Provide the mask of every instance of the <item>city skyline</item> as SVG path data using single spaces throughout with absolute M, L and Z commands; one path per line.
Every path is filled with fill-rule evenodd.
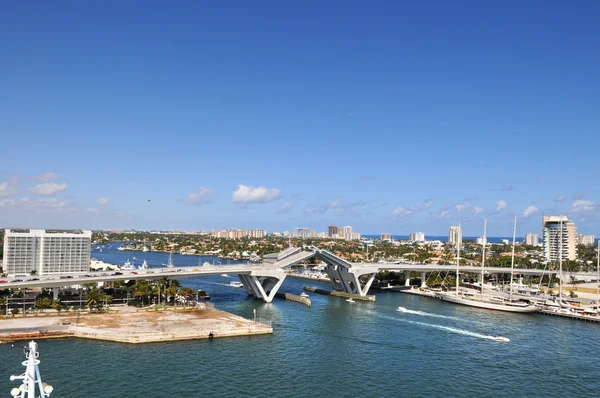
M 0 106 L 4 112 L 0 122 L 4 150 L 0 162 L 0 224 L 9 228 L 168 229 L 197 230 L 245 227 L 281 231 L 303 225 L 324 232 L 329 224 L 350 225 L 364 234 L 406 235 L 417 230 L 440 237 L 460 221 L 465 236 L 480 236 L 487 216 L 489 236 L 511 236 L 513 215 L 518 215 L 517 234 L 540 233 L 543 215 L 567 215 L 581 233 L 600 235 L 597 201 L 600 197 L 592 162 L 598 145 L 599 103 L 598 4 L 582 4 L 575 19 L 566 4 L 541 2 L 478 6 L 477 1 L 460 4 L 387 4 L 381 7 L 332 2 L 323 5 L 271 3 L 229 5 L 187 3 L 178 10 L 134 1 L 116 6 L 72 3 L 1 4 L 0 34 L 6 38 Z M 554 156 L 562 157 L 561 167 L 550 167 Z

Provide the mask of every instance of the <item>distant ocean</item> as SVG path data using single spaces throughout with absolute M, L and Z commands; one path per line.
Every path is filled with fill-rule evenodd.
M 512 241 L 512 237 L 487 237 L 488 243 L 502 243 L 502 239 L 506 239 L 510 242 Z M 425 239 L 430 241 L 433 240 L 438 240 L 443 242 L 447 242 L 449 236 L 427 236 L 426 234 Z M 392 240 L 409 240 L 409 235 L 392 235 Z M 380 239 L 380 235 L 362 235 L 363 238 Z M 471 240 L 475 241 L 478 237 L 463 236 L 463 240 Z M 516 237 L 516 242 L 523 242 L 524 238 L 520 237 Z

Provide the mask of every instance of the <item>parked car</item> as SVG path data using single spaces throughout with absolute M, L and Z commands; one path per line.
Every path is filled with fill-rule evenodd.
M 8 283 L 8 280 L 0 280 L 0 283 Z
M 130 273 L 133 274 L 137 275 L 138 273 L 134 271 Z
M 16 279 L 11 282 L 14 282 L 12 283 L 23 282 L 23 280 L 17 279 Z
M 121 272 L 116 272 L 112 275 L 123 275 L 123 273 Z

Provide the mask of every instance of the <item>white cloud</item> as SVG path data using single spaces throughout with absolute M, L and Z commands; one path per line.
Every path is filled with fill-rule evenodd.
M 474 217 L 476 217 L 484 211 L 483 208 L 476 206 L 474 207 L 473 208 L 471 214 Z
M 13 196 L 17 194 L 18 192 L 16 181 L 11 181 L 13 182 L 4 182 L 0 183 L 0 197 L 4 197 Z
M 39 199 L 21 198 L 16 200 L 6 199 L 0 201 L 0 207 L 7 207 L 22 208 L 28 210 L 38 211 L 51 210 L 66 210 L 68 207 L 67 202 L 59 200 L 55 198 L 47 199 Z
M 567 198 L 567 196 L 563 195 L 559 196 L 554 199 L 554 201 L 559 202 L 564 202 Z
M 521 217 L 524 218 L 529 218 L 535 215 L 539 212 L 539 210 L 536 206 L 530 205 L 524 211 Z
M 40 184 L 28 189 L 33 193 L 37 195 L 46 196 L 50 196 L 63 191 L 67 190 L 69 186 L 65 183 L 60 184 L 48 182 Z
M 39 175 L 35 176 L 33 176 L 33 180 L 34 179 L 42 183 L 43 183 L 54 180 L 59 178 L 59 175 L 55 173 L 49 172 Z
M 107 198 L 101 197 L 96 200 L 97 204 L 101 206 L 105 206 L 109 204 L 109 200 Z
M 589 200 L 575 200 L 572 205 L 570 209 L 571 212 L 591 212 L 595 211 L 595 204 L 593 201 Z
M 407 217 L 417 212 L 428 209 L 432 206 L 434 200 L 428 199 L 424 201 L 411 206 L 405 207 L 399 207 L 393 210 L 392 214 L 396 217 L 402 218 Z
M 288 213 L 293 210 L 293 204 L 289 202 L 284 202 L 281 207 L 276 213 L 277 214 L 284 214 Z
M 213 191 L 207 188 L 202 186 L 198 186 L 196 192 L 193 192 L 187 195 L 183 202 L 191 205 L 199 205 L 204 204 L 209 202 L 213 194 Z
M 507 208 L 507 202 L 503 200 L 497 200 L 496 203 L 496 212 L 498 213 Z
M 323 203 L 321 202 L 316 202 L 308 205 L 304 210 L 305 215 L 312 214 L 323 214 L 331 210 L 336 210 L 336 215 L 340 216 L 353 215 L 359 215 L 359 212 L 354 208 L 358 206 L 363 206 L 368 203 L 363 201 L 353 202 L 348 202 L 343 199 L 337 199 L 332 201 Z
M 281 196 L 279 189 L 274 188 L 258 187 L 251 187 L 239 184 L 237 190 L 233 192 L 232 199 L 234 203 L 244 204 L 257 203 L 265 203 L 273 201 Z

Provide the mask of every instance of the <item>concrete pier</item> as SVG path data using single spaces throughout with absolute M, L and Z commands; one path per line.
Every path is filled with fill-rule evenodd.
M 326 290 L 308 286 L 303 287 L 304 290 L 320 294 L 335 296 L 345 298 L 351 298 L 355 300 L 375 302 L 376 300 L 376 295 L 371 295 L 361 296 L 360 294 L 352 293 L 345 292 L 336 290 Z

